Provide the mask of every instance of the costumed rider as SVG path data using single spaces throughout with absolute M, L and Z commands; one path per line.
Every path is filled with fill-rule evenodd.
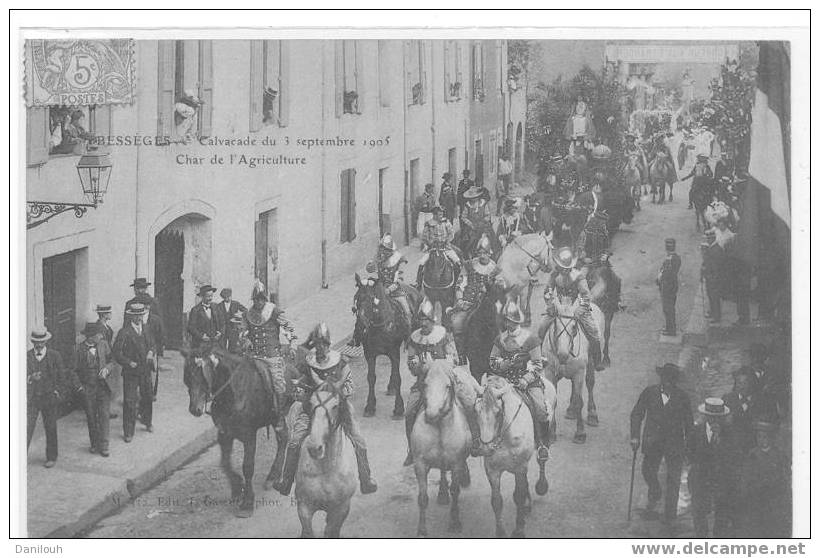
M 284 495 L 289 495 L 297 470 L 301 444 L 310 432 L 310 416 L 307 411 L 306 406 L 314 392 L 324 387 L 328 387 L 340 396 L 339 417 L 341 426 L 354 447 L 361 491 L 364 495 L 377 491 L 377 486 L 372 478 L 367 453 L 366 444 L 355 418 L 353 406 L 350 400 L 354 391 L 351 371 L 347 361 L 339 352 L 331 349 L 331 338 L 328 326 L 323 322 L 316 325 L 310 336 L 312 347 L 304 357 L 304 361 L 300 366 L 301 378 L 294 382 L 296 400 L 291 406 L 285 419 L 287 430 L 287 442 L 283 444 L 285 453 L 281 475 L 274 482 L 274 488 Z
M 412 333 L 407 343 L 407 362 L 409 370 L 418 379 L 411 389 L 411 400 L 406 409 L 405 422 L 408 445 L 408 454 L 404 463 L 405 467 L 414 463 L 410 448 L 410 439 L 416 419 L 423 406 L 422 391 L 426 372 L 433 360 L 444 359 L 456 364 L 458 360 L 456 349 L 446 329 L 441 325 L 436 324 L 433 303 L 425 297 L 419 308 L 418 317 L 421 326 Z M 473 442 L 472 455 L 477 456 L 480 446 L 480 434 L 478 421 L 474 408 L 476 399 L 480 392 L 480 386 L 465 367 L 453 367 L 452 372 L 455 378 L 455 396 L 461 403 L 465 411 Z
M 522 220 L 521 215 L 518 209 L 518 203 L 516 199 L 509 198 L 504 201 L 503 213 L 499 221 L 496 235 L 502 246 L 508 245 L 516 238 L 523 234 L 522 225 Z
M 511 300 L 506 303 L 502 310 L 505 330 L 495 339 L 490 356 L 490 369 L 489 374 L 502 377 L 516 387 L 530 410 L 533 420 L 537 446 L 537 462 L 542 463 L 549 459 L 550 414 L 546 402 L 543 380 L 540 374 L 542 369 L 541 341 L 536 334 L 529 329 L 521 326 L 524 320 L 524 316 L 517 303 Z
M 443 208 L 435 205 L 432 209 L 432 218 L 425 223 L 422 235 L 421 249 L 425 252 L 419 261 L 416 288 L 420 290 L 423 285 L 423 269 L 430 256 L 430 250 L 441 250 L 445 256 L 452 264 L 456 271 L 454 275 L 458 273 L 458 268 L 461 264 L 461 260 L 451 244 L 454 237 L 453 227 L 449 220 L 445 217 Z
M 476 246 L 476 256 L 465 262 L 457 283 L 455 306 L 449 310 L 449 317 L 457 347 L 464 347 L 463 338 L 468 318 L 480 305 L 501 270 L 492 259 L 492 249 L 490 241 L 486 235 L 482 235 Z M 460 364 L 466 364 L 466 356 L 460 354 Z
M 579 303 L 575 309 L 574 316 L 587 338 L 590 346 L 590 353 L 596 370 L 603 370 L 601 363 L 601 342 L 600 333 L 592 315 L 591 308 L 590 291 L 585 273 L 576 269 L 577 259 L 570 247 L 562 247 L 553 258 L 556 267 L 547 278 L 544 296 L 546 303 L 546 319 L 542 327 L 546 330 L 552 325 L 558 312 L 555 305 L 557 298 L 568 298 L 573 301 L 579 298 Z
M 391 234 L 386 232 L 380 241 L 375 258 L 366 265 L 366 272 L 375 274 L 389 296 L 399 302 L 408 324 L 412 323 L 410 305 L 403 287 L 397 280 L 398 271 L 402 263 L 408 263 L 405 257 L 399 252 Z M 359 309 L 358 300 L 355 296 L 352 310 L 357 317 L 352 338 L 348 345 L 353 346 L 360 346 L 365 326 L 363 321 L 358 316 Z

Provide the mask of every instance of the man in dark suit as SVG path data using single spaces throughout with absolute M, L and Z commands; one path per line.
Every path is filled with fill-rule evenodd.
M 689 489 L 692 496 L 692 513 L 696 537 L 709 537 L 708 514 L 714 510 L 714 521 L 713 536 L 719 538 L 731 536 L 732 515 L 731 472 L 736 453 L 730 436 L 725 428 L 726 418 L 731 412 L 721 398 L 707 398 L 697 409 L 706 419 L 696 427 L 690 446 L 689 460 L 691 464 L 688 480 Z
M 114 332 L 110 323 L 112 316 L 112 309 L 111 305 L 103 304 L 97 304 L 95 311 L 97 313 L 98 317 L 97 323 L 104 337 L 110 348 L 113 344 Z
M 42 413 L 46 439 L 46 458 L 45 467 L 50 468 L 55 465 L 58 455 L 57 422 L 59 403 L 71 388 L 81 389 L 79 383 L 70 371 L 65 370 L 62 357 L 55 349 L 47 347 L 46 343 L 52 336 L 45 328 L 36 328 L 29 334 L 33 347 L 27 353 L 27 447 L 30 445 L 38 416 Z
M 112 309 L 111 305 L 105 304 L 97 304 L 95 311 L 98 316 L 97 325 L 101 330 L 109 348 L 113 347 L 114 337 L 114 331 L 110 323 L 112 316 Z M 122 382 L 121 367 L 113 359 L 113 354 L 109 352 L 110 361 L 108 364 L 109 373 L 107 377 L 107 383 L 111 391 L 113 400 L 117 404 L 123 403 L 118 399 Z M 109 418 L 113 419 L 119 416 L 117 412 L 111 411 L 109 414 Z
M 221 314 L 212 303 L 213 293 L 217 290 L 210 285 L 202 285 L 199 291 L 201 302 L 192 308 L 189 313 L 187 330 L 191 338 L 191 345 L 193 349 L 208 348 L 220 342 L 224 328 L 220 318 Z
M 758 380 L 750 367 L 743 366 L 733 372 L 734 382 L 733 389 L 722 397 L 731 414 L 728 421 L 726 429 L 732 440 L 738 453 L 736 467 L 740 466 L 742 460 L 755 445 L 755 436 L 752 425 L 759 416 L 761 407 L 759 399 Z
M 221 331 L 220 346 L 227 349 L 230 331 L 236 324 L 230 320 L 238 313 L 243 314 L 248 310 L 240 303 L 232 299 L 232 288 L 223 288 L 220 292 L 221 302 L 212 306 L 219 316 L 219 321 L 223 329 Z
M 657 281 L 660 291 L 663 311 L 665 318 L 665 326 L 663 331 L 664 335 L 674 336 L 677 332 L 676 327 L 676 301 L 678 289 L 678 275 L 681 265 L 681 257 L 675 253 L 676 246 L 676 242 L 674 238 L 667 238 L 665 241 L 666 255 L 659 271 Z
M 475 185 L 475 182 L 470 177 L 471 171 L 468 169 L 464 169 L 463 174 L 463 178 L 459 182 L 457 188 L 456 199 L 460 212 L 464 213 L 464 207 L 467 201 L 463 194 Z
M 719 323 L 721 319 L 721 299 L 724 281 L 725 258 L 723 249 L 716 240 L 716 232 L 711 229 L 705 232 L 705 243 L 701 243 L 701 249 L 703 261 L 701 271 L 701 278 L 704 283 L 709 305 L 709 318 L 711 323 Z
M 749 347 L 750 359 L 750 367 L 754 374 L 757 381 L 759 395 L 758 404 L 758 415 L 761 416 L 782 418 L 786 413 L 788 401 L 788 388 L 787 383 L 771 364 L 769 349 L 763 343 L 754 343 Z
M 685 392 L 675 384 L 682 370 L 675 364 L 667 363 L 662 367 L 656 367 L 656 373 L 660 374 L 661 383 L 646 388 L 641 394 L 631 413 L 631 446 L 634 451 L 643 446 L 642 474 L 648 486 L 647 518 L 656 516 L 656 508 L 661 498 L 661 486 L 658 479 L 658 472 L 662 460 L 666 461 L 666 493 L 664 505 L 664 522 L 670 530 L 676 518 L 681 472 L 687 446 L 691 439 L 693 423 L 690 402 Z M 641 426 L 643 422 L 643 434 L 641 439 Z
M 81 333 L 86 339 L 76 345 L 73 356 L 72 367 L 83 387 L 84 396 L 84 407 L 86 415 L 89 435 L 91 453 L 98 453 L 104 457 L 109 457 L 109 429 L 111 390 L 107 382 L 111 358 L 110 348 L 104 337 L 104 332 L 97 323 L 88 322 Z
M 153 348 L 151 338 L 143 321 L 146 310 L 145 304 L 133 303 L 125 310 L 130 319 L 118 333 L 114 343 L 113 352 L 116 360 L 122 367 L 124 400 L 123 421 L 124 440 L 128 443 L 134 436 L 138 407 L 141 419 L 148 432 L 153 432 L 152 420 L 153 388 L 151 381 L 151 369 L 155 365 Z

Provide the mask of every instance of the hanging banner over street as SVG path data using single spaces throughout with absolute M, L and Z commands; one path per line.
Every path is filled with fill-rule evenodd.
M 629 63 L 662 63 L 667 62 L 721 64 L 727 59 L 737 59 L 739 52 L 738 44 L 690 44 L 686 45 L 642 44 L 634 45 L 608 44 L 606 48 L 605 56 L 607 60 L 614 61 L 618 60 Z
M 75 106 L 94 105 L 129 104 L 134 101 L 135 89 L 134 39 L 102 39 L 98 40 L 27 40 L 25 46 L 25 97 L 27 106 L 68 105 Z

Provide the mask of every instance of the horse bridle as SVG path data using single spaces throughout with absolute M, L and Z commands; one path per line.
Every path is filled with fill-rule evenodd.
M 318 403 L 313 407 L 312 412 L 316 407 L 320 407 L 324 409 L 329 417 L 331 416 L 330 409 L 325 405 L 335 397 L 339 399 L 341 405 L 341 396 L 334 388 L 330 394 L 327 398 L 322 401 L 317 394 Z M 340 411 L 337 415 L 337 418 L 335 422 L 330 422 L 331 433 L 336 431 L 340 427 L 342 423 Z
M 500 398 L 501 404 L 501 408 L 500 412 L 502 416 L 502 420 L 499 422 L 493 439 L 487 442 L 479 435 L 479 440 L 482 445 L 486 445 L 494 450 L 498 449 L 501 445 L 503 437 L 508 431 L 520 412 L 522 407 L 524 404 L 523 399 L 519 399 L 519 404 L 512 418 L 508 423 L 504 424 L 504 418 L 506 415 L 506 408 L 503 396 Z M 480 402 L 480 399 L 476 399 L 475 405 L 478 406 Z M 484 389 L 490 389 L 488 386 Z
M 454 379 L 451 375 L 447 390 L 447 398 L 443 407 L 443 412 L 442 417 L 447 416 L 451 412 L 452 412 L 455 401 L 455 392 Z M 427 403 L 426 390 L 426 376 L 425 381 L 421 384 L 424 406 L 426 407 Z
M 572 335 L 569 331 L 570 324 L 577 323 L 577 318 L 574 316 L 569 316 L 561 314 L 557 314 L 553 322 L 552 327 L 557 332 L 555 336 L 550 338 L 550 348 L 554 355 L 556 351 L 556 344 L 563 334 L 566 334 L 570 339 L 570 355 L 573 359 L 578 357 L 578 352 L 576 351 L 575 342 L 577 335 Z M 559 332 L 556 324 L 560 324 L 561 328 Z
M 528 251 L 518 243 L 518 239 L 516 237 L 512 242 L 515 246 L 523 252 L 530 258 L 539 265 L 539 268 L 546 266 L 546 261 L 534 255 Z M 544 237 L 545 243 L 545 249 L 549 247 L 550 245 L 549 241 Z

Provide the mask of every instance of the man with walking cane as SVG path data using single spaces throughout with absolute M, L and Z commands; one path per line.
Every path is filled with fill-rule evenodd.
M 644 519 L 656 519 L 658 514 L 656 510 L 661 498 L 661 486 L 657 477 L 662 459 L 666 461 L 666 492 L 663 521 L 666 529 L 671 532 L 676 518 L 681 472 L 687 447 L 691 443 L 693 428 L 692 412 L 688 396 L 675 384 L 682 370 L 676 365 L 669 362 L 660 367 L 655 368 L 661 379 L 660 383 L 646 388 L 641 394 L 631 413 L 631 446 L 635 455 L 639 447 L 643 446 L 642 474 L 648 486 L 648 499 Z M 641 426 L 643 422 L 643 433 L 641 437 Z

